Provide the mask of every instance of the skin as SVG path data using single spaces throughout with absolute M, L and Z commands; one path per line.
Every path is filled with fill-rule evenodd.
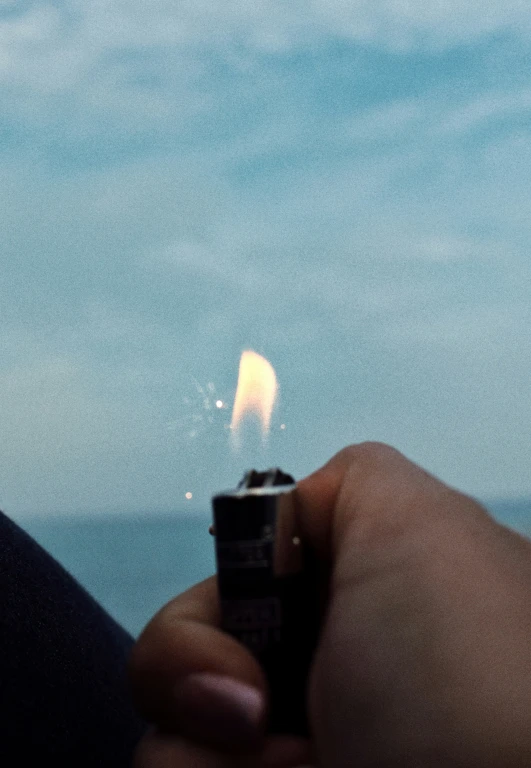
M 441 483 L 388 446 L 368 443 L 343 449 L 325 466 L 299 484 L 297 502 L 301 532 L 317 553 L 328 590 L 327 608 L 309 682 L 308 704 L 312 729 L 312 742 L 264 735 L 265 713 L 242 724 L 241 738 L 201 721 L 202 712 L 238 715 L 238 711 L 201 688 L 190 674 L 204 671 L 248 685 L 267 704 L 267 687 L 257 663 L 243 647 L 219 630 L 215 581 L 207 580 L 172 601 L 154 617 L 135 646 L 130 667 L 133 690 L 139 711 L 156 726 L 139 747 L 135 768 L 223 768 L 227 766 L 285 768 L 310 764 L 327 768 L 375 768 L 422 767 L 510 768 L 531 765 L 531 542 L 496 523 L 478 503 Z

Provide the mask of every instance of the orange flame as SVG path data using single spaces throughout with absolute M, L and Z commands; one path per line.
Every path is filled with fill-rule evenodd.
M 242 354 L 240 361 L 237 387 L 233 410 L 232 419 L 230 427 L 234 434 L 240 426 L 244 418 L 249 414 L 255 415 L 259 418 L 262 429 L 262 436 L 264 440 L 269 431 L 273 411 L 278 390 L 276 374 L 271 364 L 262 356 L 250 350 L 246 350 Z

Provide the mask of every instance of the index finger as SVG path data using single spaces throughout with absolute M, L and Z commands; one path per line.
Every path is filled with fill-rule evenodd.
M 265 728 L 267 691 L 266 681 L 258 662 L 246 648 L 219 628 L 219 602 L 216 579 L 212 577 L 196 585 L 174 599 L 161 609 L 146 627 L 133 649 L 130 661 L 130 676 L 134 700 L 141 715 L 164 730 L 237 751 L 249 748 L 258 743 Z

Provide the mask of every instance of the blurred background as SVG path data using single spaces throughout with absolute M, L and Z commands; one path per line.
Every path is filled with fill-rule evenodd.
M 451 484 L 481 498 L 503 520 L 525 531 L 531 528 L 531 278 L 531 10 L 522 0 L 456 0 L 267 2 L 136 0 L 0 0 L 0 507 L 47 546 L 129 628 L 136 632 L 161 603 L 214 567 L 207 530 L 211 493 L 234 484 L 251 463 L 277 464 L 300 478 L 349 442 L 370 439 L 388 441 Z M 245 347 L 265 355 L 276 369 L 281 390 L 267 449 L 231 451 L 228 432 L 239 357 Z

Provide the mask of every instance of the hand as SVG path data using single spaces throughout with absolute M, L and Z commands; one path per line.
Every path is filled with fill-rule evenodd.
M 514 768 L 531 765 L 531 543 L 494 522 L 477 502 L 448 488 L 390 448 L 377 444 L 365 444 L 340 451 L 326 466 L 299 484 L 297 494 L 302 535 L 314 548 L 330 581 L 328 607 L 309 681 L 309 708 L 313 743 L 263 736 L 267 697 L 262 671 L 247 650 L 219 630 L 215 584 L 211 579 L 172 601 L 152 620 L 137 643 L 131 661 L 131 676 L 138 708 L 159 730 L 140 746 L 137 768 L 221 768 L 225 766 L 294 766 L 311 762 L 324 768 L 427 767 Z

